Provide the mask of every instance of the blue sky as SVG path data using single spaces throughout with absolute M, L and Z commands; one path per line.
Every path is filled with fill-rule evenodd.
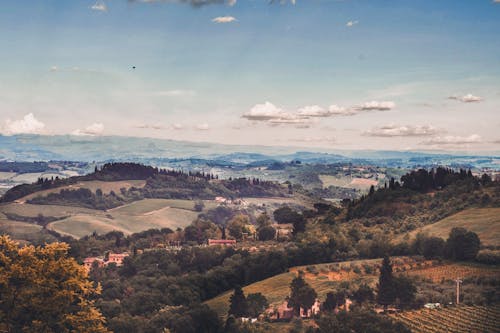
M 303 0 L 276 2 L 249 0 L 193 6 L 181 1 L 73 0 L 49 0 L 33 2 L 5 0 L 0 11 L 0 39 L 3 45 L 0 55 L 0 132 L 6 135 L 25 133 L 91 135 L 127 135 L 228 143 L 307 146 L 356 149 L 430 149 L 499 150 L 500 102 L 500 4 L 490 0 L 459 1 Z

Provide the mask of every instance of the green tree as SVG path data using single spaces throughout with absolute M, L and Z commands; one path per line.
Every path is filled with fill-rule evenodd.
M 228 313 L 230 315 L 232 315 L 238 318 L 239 317 L 246 317 L 248 313 L 248 306 L 246 298 L 242 289 L 240 286 L 236 286 L 233 294 L 230 298 L 230 307 Z
M 97 333 L 108 332 L 104 325 L 104 317 L 95 307 L 92 298 L 100 292 L 100 286 L 96 287 L 88 278 L 86 270 L 73 259 L 68 256 L 69 245 L 62 243 L 56 243 L 48 244 L 43 247 L 25 246 L 21 248 L 7 236 L 0 236 L 0 328 L 9 332 L 93 332 Z
M 255 318 L 265 311 L 269 304 L 265 296 L 264 296 L 260 293 L 252 293 L 247 296 L 248 315 L 253 318 Z
M 422 246 L 422 252 L 421 254 L 427 259 L 443 258 L 445 247 L 445 242 L 442 238 L 438 237 L 429 237 L 424 239 Z
M 257 217 L 256 222 L 258 228 L 260 228 L 268 226 L 272 223 L 271 222 L 269 215 L 265 212 L 264 212 Z
M 452 229 L 446 242 L 446 254 L 448 258 L 455 260 L 470 260 L 474 259 L 479 251 L 480 245 L 480 240 L 476 233 L 468 231 L 464 228 L 457 228 Z
M 230 235 L 236 239 L 240 239 L 242 238 L 242 234 L 245 230 L 246 225 L 249 223 L 249 218 L 246 216 L 241 214 L 236 216 L 229 222 L 227 226 L 227 230 L 229 231 Z
M 417 289 L 413 282 L 407 277 L 402 276 L 400 277 L 394 278 L 394 283 L 395 295 L 398 301 L 398 305 L 402 308 L 409 308 L 414 304 L 416 296 Z
M 317 297 L 317 293 L 309 284 L 308 285 L 300 274 L 299 276 L 293 279 L 290 285 L 291 293 L 288 302 L 288 306 L 293 308 L 296 315 L 300 317 L 300 307 L 307 311 L 313 306 Z
M 389 305 L 394 303 L 396 297 L 392 272 L 392 265 L 390 261 L 389 257 L 385 256 L 383 259 L 381 268 L 380 269 L 380 274 L 379 278 L 377 299 L 378 303 L 384 306 L 384 310 Z
M 276 233 L 276 229 L 273 227 L 269 225 L 267 226 L 266 226 L 259 228 L 257 232 L 258 234 L 259 240 L 263 241 L 272 240 L 275 238 Z

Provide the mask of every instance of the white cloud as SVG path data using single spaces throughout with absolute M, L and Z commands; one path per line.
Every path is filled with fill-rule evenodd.
M 95 11 L 105 12 L 107 11 L 107 7 L 105 3 L 103 2 L 99 2 L 99 1 L 90 7 L 90 8 Z
M 53 65 L 50 69 L 51 72 L 55 72 L 58 71 L 58 67 L 54 65 L 54 67 Z
M 451 145 L 472 144 L 481 143 L 481 137 L 477 134 L 471 134 L 473 135 L 465 136 L 439 136 L 422 142 L 419 144 L 434 145 Z
M 357 21 L 348 21 L 346 24 L 347 27 L 353 27 L 353 26 L 358 24 L 360 22 L 356 20 Z
M 460 96 L 450 96 L 449 99 L 457 100 L 465 103 L 469 103 L 478 102 L 482 101 L 482 98 L 471 94 L 466 94 L 468 95 Z
M 437 134 L 441 131 L 434 127 L 430 125 L 407 125 L 399 126 L 394 124 L 390 124 L 385 126 L 377 127 L 363 133 L 363 134 L 367 136 L 384 137 L 414 137 L 431 136 Z
M 236 21 L 237 21 L 235 17 L 231 16 L 219 16 L 221 17 L 216 17 L 212 19 L 212 22 L 217 23 L 230 23 Z
M 10 118 L 6 120 L 4 125 L 0 132 L 4 135 L 29 134 L 36 134 L 40 133 L 45 127 L 44 123 L 36 119 L 32 112 L 23 117 L 23 119 L 11 121 Z
M 258 104 L 253 107 L 247 112 L 242 115 L 242 117 L 248 119 L 248 120 L 263 121 L 274 119 L 277 119 L 290 117 L 290 115 L 270 102 L 267 101 L 263 104 Z
M 195 129 L 203 131 L 208 130 L 209 130 L 209 125 L 206 123 L 202 123 L 204 124 L 200 124 L 196 125 Z
M 371 101 L 363 104 L 357 107 L 358 110 L 365 111 L 387 111 L 392 109 L 395 107 L 395 103 L 391 101 Z
M 171 97 L 184 97 L 195 96 L 196 94 L 197 93 L 193 90 L 174 89 L 172 90 L 158 91 L 154 91 L 146 94 L 148 95 L 162 97 L 160 96 Z
M 72 132 L 71 135 L 80 136 L 99 136 L 103 134 L 104 129 L 104 125 L 101 123 L 94 123 L 90 125 L 83 129 L 77 129 Z
M 172 128 L 175 130 L 182 130 L 184 128 L 182 124 L 176 123 L 172 125 Z
M 493 0 L 493 3 L 498 4 L 496 3 L 500 4 L 500 0 Z
M 327 117 L 347 115 L 352 115 L 356 113 L 356 111 L 335 105 L 330 105 L 327 110 L 317 105 L 312 105 L 310 106 L 306 106 L 298 110 L 297 115 L 304 117 Z
M 237 1 L 238 0 L 227 0 L 227 5 L 231 7 L 235 5 L 236 5 Z

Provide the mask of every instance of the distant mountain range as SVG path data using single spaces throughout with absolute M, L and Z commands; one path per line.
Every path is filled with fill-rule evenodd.
M 83 162 L 130 161 L 154 165 L 210 164 L 217 166 L 266 166 L 276 162 L 300 161 L 302 163 L 319 163 L 324 164 L 344 162 L 375 164 L 382 166 L 403 167 L 411 167 L 439 165 L 460 166 L 464 167 L 500 169 L 500 153 L 483 153 L 476 155 L 442 152 L 383 151 L 363 150 L 333 150 L 311 148 L 284 147 L 268 146 L 245 146 L 146 138 L 114 136 L 103 136 L 99 137 L 62 135 L 54 136 L 30 135 L 17 135 L 15 136 L 0 136 L 0 161 L 79 161 Z

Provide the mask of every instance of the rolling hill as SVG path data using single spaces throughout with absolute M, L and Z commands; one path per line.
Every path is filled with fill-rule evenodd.
M 421 232 L 429 234 L 431 236 L 436 236 L 445 239 L 447 238 L 452 228 L 457 227 L 462 227 L 474 232 L 477 233 L 480 238 L 482 245 L 489 246 L 500 246 L 500 208 L 471 208 L 447 217 L 437 222 L 417 229 L 409 233 L 410 239 L 413 239 L 417 233 Z M 399 240 L 403 239 L 399 236 Z

